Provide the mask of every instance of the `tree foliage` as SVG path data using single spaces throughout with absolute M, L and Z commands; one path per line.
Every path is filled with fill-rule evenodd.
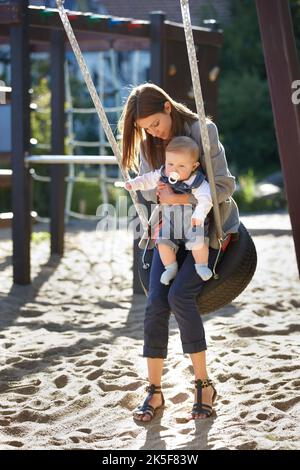
M 237 173 L 246 173 L 253 167 L 256 176 L 261 177 L 279 169 L 280 165 L 274 126 L 271 103 L 260 37 L 259 27 L 255 3 L 253 0 L 230 0 L 231 18 L 230 23 L 224 27 L 224 45 L 220 54 L 221 73 L 219 88 L 219 125 L 222 139 L 226 149 L 228 158 Z M 296 42 L 299 48 L 300 36 L 300 0 L 293 0 L 291 4 L 291 11 L 293 19 Z

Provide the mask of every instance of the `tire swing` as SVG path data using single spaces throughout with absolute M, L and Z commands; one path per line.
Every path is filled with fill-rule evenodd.
M 244 225 L 241 222 L 237 234 L 231 234 L 225 239 L 222 229 L 215 184 L 210 155 L 210 145 L 206 121 L 202 94 L 196 56 L 195 48 L 193 39 L 188 0 L 180 0 L 183 21 L 194 92 L 197 112 L 199 118 L 201 138 L 203 147 L 208 180 L 210 185 L 213 203 L 213 211 L 217 235 L 220 246 L 217 258 L 213 269 L 214 275 L 209 281 L 205 282 L 201 293 L 197 299 L 198 308 L 200 314 L 205 314 L 219 309 L 231 302 L 244 290 L 251 280 L 254 274 L 257 263 L 257 256 L 255 246 L 252 239 Z M 150 274 L 150 269 L 153 253 L 153 249 L 142 252 L 140 252 L 138 266 L 140 282 L 146 294 L 148 290 Z
M 237 234 L 232 234 L 231 239 L 224 251 L 221 251 L 217 266 L 217 273 L 212 279 L 204 283 L 203 289 L 197 299 L 198 308 L 200 314 L 206 314 L 217 310 L 225 306 L 230 303 L 244 290 L 251 280 L 255 271 L 257 262 L 257 256 L 255 246 L 252 239 L 244 225 L 241 222 Z M 139 278 L 146 296 L 148 292 L 150 274 L 150 267 L 152 262 L 153 252 L 153 248 L 146 251 L 144 256 L 143 251 L 139 250 L 138 268 Z M 148 266 L 146 269 L 142 266 Z

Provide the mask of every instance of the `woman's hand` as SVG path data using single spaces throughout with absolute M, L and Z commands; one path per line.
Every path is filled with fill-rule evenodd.
M 177 204 L 189 204 L 189 195 L 187 194 L 178 194 L 174 193 L 170 185 L 166 184 L 162 182 L 158 182 L 157 189 L 156 193 L 159 198 L 159 202 L 162 204 L 166 204 L 170 205 Z

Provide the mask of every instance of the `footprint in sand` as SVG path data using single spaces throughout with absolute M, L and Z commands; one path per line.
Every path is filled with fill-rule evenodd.
M 98 351 L 100 352 L 96 352 L 96 356 L 102 358 L 102 357 L 106 357 L 107 359 L 108 353 L 104 351 Z
M 87 428 L 80 428 L 75 431 L 81 432 L 86 434 L 90 434 L 92 431 L 91 429 Z
M 268 415 L 264 413 L 260 413 L 256 415 L 256 418 L 259 420 L 264 421 L 269 419 L 269 415 Z
M 32 318 L 41 316 L 46 312 L 37 311 L 39 310 L 29 309 L 22 309 L 20 313 L 20 316 L 28 318 Z
M 300 397 L 296 397 L 289 400 L 280 402 L 273 402 L 272 405 L 278 409 L 282 411 L 286 411 L 293 407 L 294 406 L 300 401 Z
M 258 379 L 252 379 L 244 383 L 247 385 L 256 384 L 262 383 L 265 384 L 269 382 L 268 380 L 264 379 L 260 379 L 256 378 Z
M 10 357 L 12 358 L 8 358 L 6 361 L 6 364 L 8 365 L 12 364 L 10 365 L 13 365 L 21 361 L 21 358 L 19 357 Z
M 253 450 L 257 449 L 257 443 L 254 441 L 250 441 L 239 445 L 236 445 L 235 449 L 240 450 Z
M 119 363 L 120 365 L 129 366 L 133 366 L 133 362 L 126 360 L 122 359 L 124 360 L 120 360 Z
M 253 312 L 253 313 L 260 317 L 266 317 L 271 315 L 269 311 L 264 309 L 260 309 Z
M 189 395 L 186 393 L 179 393 L 174 396 L 170 398 L 170 401 L 175 404 L 182 403 L 188 399 L 189 399 Z
M 84 395 L 90 392 L 91 391 L 91 387 L 90 385 L 86 385 L 80 389 L 79 392 L 80 395 Z
M 0 419 L 0 426 L 6 427 L 10 425 L 11 424 L 10 417 L 4 419 Z
M 63 388 L 67 385 L 69 381 L 69 377 L 66 375 L 63 374 L 61 375 L 55 379 L 54 378 L 54 382 L 57 388 Z
M 39 389 L 37 386 L 33 385 L 27 385 L 29 386 L 24 385 L 26 386 L 15 386 L 9 387 L 6 391 L 20 394 L 25 395 L 32 395 L 36 393 Z
M 235 380 L 239 381 L 247 379 L 247 376 L 242 376 L 244 375 L 237 373 L 235 373 L 231 375 Z
M 89 365 L 98 367 L 102 366 L 105 361 L 105 359 L 97 359 L 99 360 L 94 360 L 89 363 Z
M 295 364 L 295 366 L 290 365 L 292 366 L 283 366 L 278 368 L 270 369 L 270 372 L 290 372 L 297 371 L 298 369 L 298 368 Z
M 65 401 L 61 400 L 55 400 L 54 403 L 56 406 L 61 406 L 65 405 Z
M 279 354 L 274 354 L 270 356 L 269 357 L 269 358 L 274 359 L 291 360 L 292 358 L 292 356 L 291 355 Z
M 287 386 L 287 381 L 280 381 L 282 382 L 278 382 L 271 384 L 269 387 L 271 391 L 272 389 L 272 393 L 277 390 L 281 387 L 283 387 L 285 390 Z M 269 393 L 268 391 L 267 393 Z
M 243 402 L 240 404 L 247 406 L 251 406 L 257 403 L 257 401 L 255 400 L 248 400 Z
M 297 388 L 300 387 L 300 380 L 295 380 L 291 382 L 291 384 L 292 386 Z
M 114 404 L 117 406 L 119 406 L 128 410 L 131 411 L 136 408 L 137 404 L 136 402 L 137 400 L 135 394 L 131 393 L 126 393 L 122 395 L 122 397 Z
M 19 441 L 7 441 L 9 442 L 4 442 L 4 444 L 11 445 L 9 446 L 20 448 L 20 447 L 24 446 L 24 443 L 23 443 Z
M 241 337 L 254 337 L 264 335 L 268 334 L 265 331 L 259 330 L 255 328 L 251 327 L 245 327 L 243 328 L 239 328 L 235 330 L 236 334 Z
M 291 302 L 290 303 L 293 307 L 298 308 L 300 307 L 300 301 L 299 301 L 293 299 L 289 301 Z
M 93 381 L 91 380 L 95 380 L 97 379 L 101 376 L 103 375 L 103 370 L 98 370 L 94 371 L 85 377 L 88 378 L 86 379 Z
M 223 374 L 218 374 L 217 377 L 216 377 L 219 382 L 223 383 L 227 381 L 227 379 L 228 381 L 230 377 Z
M 12 417 L 11 416 L 11 420 L 16 422 L 19 423 L 27 422 L 48 423 L 49 421 L 49 416 L 43 413 L 37 411 L 25 409 L 24 409 Z

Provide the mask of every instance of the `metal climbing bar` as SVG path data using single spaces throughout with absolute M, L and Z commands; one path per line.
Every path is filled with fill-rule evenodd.
M 84 155 L 80 156 L 68 155 L 41 155 L 37 156 L 31 156 L 25 157 L 25 164 L 27 167 L 31 164 L 91 164 L 118 164 L 117 158 L 114 156 L 96 156 Z

